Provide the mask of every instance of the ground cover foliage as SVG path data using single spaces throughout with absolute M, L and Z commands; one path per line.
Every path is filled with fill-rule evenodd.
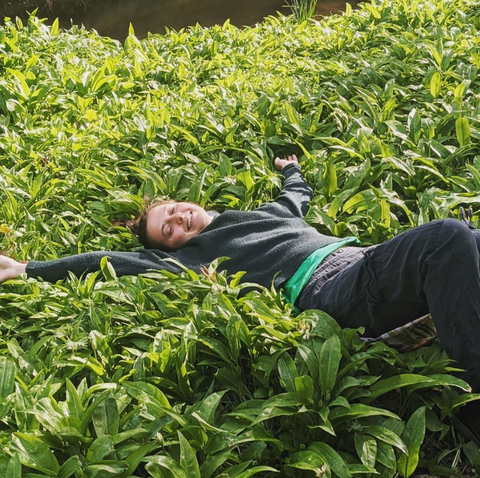
M 123 45 L 77 28 L 64 32 L 33 17 L 25 24 L 10 22 L 0 29 L 0 244 L 5 253 L 21 260 L 46 260 L 91 250 L 134 250 L 139 244 L 116 220 L 137 213 L 145 195 L 194 201 L 214 209 L 252 209 L 277 195 L 282 180 L 272 167 L 273 156 L 294 152 L 300 156 L 306 177 L 316 192 L 306 220 L 323 232 L 359 236 L 365 245 L 381 241 L 404 229 L 456 212 L 459 206 L 477 205 L 480 182 L 479 129 L 479 17 L 476 3 L 462 0 L 393 1 L 364 6 L 358 11 L 300 24 L 290 17 L 270 18 L 258 26 L 241 30 L 227 24 L 207 29 L 198 27 L 138 41 L 132 32 Z M 52 284 L 25 279 L 13 280 L 0 287 L 0 475 L 7 477 L 152 477 L 157 478 L 367 476 L 412 476 L 419 466 L 440 475 L 465 474 L 464 465 L 475 461 L 478 451 L 450 428 L 449 416 L 472 395 L 460 395 L 469 386 L 449 373 L 453 367 L 438 344 L 403 355 L 379 343 L 367 347 L 356 330 L 343 330 L 321 311 L 294 312 L 274 289 L 242 295 L 241 273 L 231 278 L 215 272 L 215 264 L 200 275 L 187 270 L 179 276 L 163 273 L 117 278 L 106 261 L 101 273 Z

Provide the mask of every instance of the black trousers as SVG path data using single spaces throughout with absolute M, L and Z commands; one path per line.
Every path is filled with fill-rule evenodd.
M 367 336 L 375 337 L 430 312 L 440 339 L 447 352 L 467 372 L 461 376 L 476 390 L 480 392 L 480 231 L 470 229 L 460 221 L 453 219 L 445 219 L 426 224 L 412 229 L 366 252 L 362 258 L 317 288 L 310 282 L 298 302 L 299 309 L 317 308 L 326 312 L 336 319 L 342 327 L 365 327 Z

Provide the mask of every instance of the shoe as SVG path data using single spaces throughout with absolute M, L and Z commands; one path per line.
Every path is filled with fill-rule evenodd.
M 465 438 L 474 442 L 478 446 L 480 446 L 480 404 L 477 402 L 470 402 L 461 408 L 459 413 L 456 416 L 452 417 L 452 426 Z

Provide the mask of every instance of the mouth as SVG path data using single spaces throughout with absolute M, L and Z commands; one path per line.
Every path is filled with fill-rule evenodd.
M 193 213 L 191 212 L 189 212 L 189 215 L 187 219 L 187 228 L 189 232 L 191 230 L 192 222 Z

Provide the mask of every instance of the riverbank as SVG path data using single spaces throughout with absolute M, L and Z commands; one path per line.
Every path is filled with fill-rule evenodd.
M 177 30 L 198 23 L 205 27 L 224 23 L 228 18 L 233 25 L 241 27 L 255 24 L 261 21 L 267 16 L 281 12 L 285 14 L 290 13 L 285 0 L 245 0 L 241 2 L 227 2 L 221 0 L 56 0 L 21 0 L 17 2 L 9 1 L 0 6 L 0 14 L 4 17 L 19 17 L 25 20 L 28 13 L 38 8 L 37 15 L 50 21 L 58 17 L 62 28 L 67 28 L 72 24 L 83 25 L 88 29 L 96 29 L 101 35 L 123 40 L 127 37 L 130 23 L 133 25 L 138 38 L 145 38 L 149 33 L 165 33 L 165 27 Z M 325 16 L 345 9 L 346 0 L 326 0 L 318 2 L 316 14 Z M 359 1 L 355 0 L 351 4 L 355 7 Z

